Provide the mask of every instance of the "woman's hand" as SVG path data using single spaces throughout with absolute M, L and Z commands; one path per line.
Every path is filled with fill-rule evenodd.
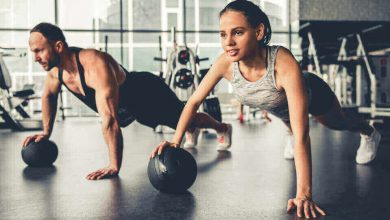
M 158 155 L 160 155 L 164 148 L 169 146 L 170 147 L 179 147 L 179 144 L 174 143 L 166 141 L 162 141 L 151 153 L 149 157 L 149 159 L 154 158 L 157 152 Z
M 296 209 L 296 210 L 298 217 L 303 217 L 302 212 L 304 212 L 304 217 L 307 218 L 315 218 L 317 217 L 317 213 L 321 215 L 326 215 L 324 211 L 319 207 L 318 207 L 312 199 L 308 198 L 300 198 L 296 197 L 298 198 L 290 199 L 288 200 L 287 209 L 287 213 L 291 213 L 292 210 Z

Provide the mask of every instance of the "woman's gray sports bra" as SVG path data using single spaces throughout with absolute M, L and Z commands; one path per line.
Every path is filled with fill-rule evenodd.
M 267 67 L 265 75 L 261 78 L 254 82 L 250 82 L 243 77 L 239 69 L 239 63 L 234 61 L 232 71 L 233 75 L 233 79 L 231 80 L 231 84 L 233 88 L 235 96 L 242 104 L 247 105 L 251 107 L 260 108 L 261 110 L 265 110 L 283 120 L 289 120 L 288 102 L 287 101 L 286 93 L 277 89 L 275 79 L 274 69 L 276 56 L 279 46 L 268 46 L 267 49 Z

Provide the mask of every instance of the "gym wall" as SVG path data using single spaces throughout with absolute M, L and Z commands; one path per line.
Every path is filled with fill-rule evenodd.
M 299 0 L 299 20 L 310 20 L 333 21 L 390 21 L 390 0 Z M 296 0 L 292 0 L 293 3 Z

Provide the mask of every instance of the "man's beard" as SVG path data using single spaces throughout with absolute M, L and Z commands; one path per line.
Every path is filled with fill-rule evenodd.
M 46 71 L 50 71 L 53 67 L 58 67 L 60 62 L 60 58 L 59 54 L 55 53 L 54 52 L 53 57 L 52 59 L 48 61 L 48 65 L 46 69 Z

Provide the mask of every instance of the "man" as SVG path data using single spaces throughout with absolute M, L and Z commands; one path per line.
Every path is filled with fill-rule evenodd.
M 47 23 L 40 23 L 30 31 L 29 46 L 34 55 L 34 59 L 48 72 L 45 82 L 42 97 L 42 113 L 44 128 L 42 134 L 38 134 L 27 137 L 23 143 L 24 148 L 31 141 L 39 141 L 43 138 L 49 138 L 52 132 L 57 108 L 57 99 L 62 84 L 66 86 L 68 90 L 93 110 L 99 113 L 102 120 L 102 130 L 104 138 L 109 150 L 109 166 L 90 173 L 86 178 L 92 180 L 111 177 L 118 175 L 122 163 L 123 141 L 120 127 L 126 126 L 135 120 L 145 125 L 153 128 L 160 124 L 175 128 L 183 109 L 184 105 L 161 79 L 149 72 L 128 72 L 108 54 L 97 50 L 68 47 L 66 40 L 61 29 L 54 25 Z M 218 122 L 205 113 L 197 113 L 187 133 L 187 141 L 184 147 L 193 147 L 196 143 L 200 128 L 214 128 L 219 135 L 220 142 L 217 148 L 219 150 L 227 150 L 231 144 L 231 125 Z

